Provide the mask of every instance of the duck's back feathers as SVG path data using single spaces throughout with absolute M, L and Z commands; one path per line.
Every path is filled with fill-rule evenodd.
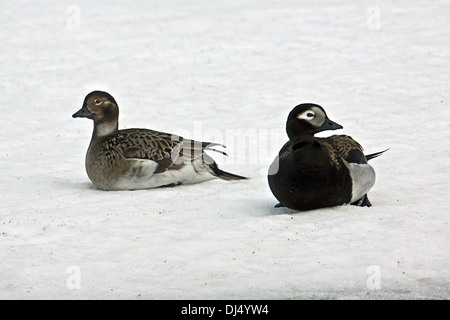
M 332 163 L 337 166 L 340 166 L 341 158 L 351 163 L 366 163 L 367 161 L 364 155 L 364 151 L 361 145 L 356 141 L 347 135 L 334 135 L 329 137 L 323 138 L 315 138 L 316 145 L 326 148 L 328 154 Z M 279 153 L 279 159 L 285 159 L 294 149 L 291 142 L 289 140 L 281 149 Z
M 326 147 L 331 160 L 333 161 L 333 163 L 339 166 L 340 158 L 350 163 L 367 163 L 366 159 L 364 155 L 364 151 L 361 145 L 356 141 L 347 135 L 335 135 L 325 138 L 316 138 L 322 146 Z
M 144 129 L 126 129 L 119 131 L 112 141 L 114 146 L 121 150 L 125 158 L 134 159 L 142 159 L 156 161 L 166 158 L 170 158 L 173 151 L 179 145 L 179 141 L 173 140 L 170 135 L 152 130 Z
M 111 146 L 120 149 L 124 157 L 128 159 L 132 159 L 151 160 L 158 163 L 159 167 L 155 170 L 155 174 L 164 172 L 167 170 L 174 170 L 178 169 L 186 163 L 204 156 L 204 151 L 209 150 L 221 153 L 227 155 L 223 152 L 210 147 L 213 146 L 222 146 L 218 144 L 185 139 L 179 136 L 147 129 L 126 129 L 119 130 L 117 135 L 111 141 Z

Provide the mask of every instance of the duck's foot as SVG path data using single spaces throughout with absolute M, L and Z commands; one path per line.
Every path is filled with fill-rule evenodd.
M 353 205 L 354 205 L 362 207 L 370 207 L 372 206 L 368 198 L 367 194 L 366 194 L 358 200 L 350 204 Z
M 277 208 L 284 207 L 285 207 L 283 204 L 279 203 L 273 207 Z

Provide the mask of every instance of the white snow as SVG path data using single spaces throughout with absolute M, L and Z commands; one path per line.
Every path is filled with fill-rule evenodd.
M 4 1 L 0 6 L 0 159 L 0 299 L 448 299 L 450 295 L 449 223 L 450 133 L 450 23 L 450 2 L 441 0 L 351 1 L 336 0 L 310 1 L 197 0 L 143 1 L 45 1 Z M 85 173 L 84 159 L 92 130 L 91 120 L 70 118 L 80 108 L 85 95 L 94 90 L 106 90 L 114 96 L 121 110 L 119 128 L 145 127 L 227 145 L 228 158 L 210 152 L 222 169 L 251 177 L 248 181 L 230 182 L 215 180 L 200 184 L 153 190 L 110 192 L 95 189 Z M 284 129 L 287 115 L 294 106 L 307 101 L 322 105 L 330 118 L 345 129 L 321 134 L 349 134 L 364 146 L 367 153 L 391 149 L 371 162 L 378 179 L 369 194 L 372 208 L 345 206 L 302 212 L 273 208 L 277 202 L 270 192 L 266 176 L 269 165 L 287 138 Z

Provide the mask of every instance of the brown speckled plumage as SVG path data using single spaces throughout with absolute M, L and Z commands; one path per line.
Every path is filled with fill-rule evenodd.
M 327 148 L 331 163 L 333 165 L 339 168 L 342 163 L 342 159 L 347 160 L 351 151 L 358 152 L 362 154 L 364 153 L 363 149 L 359 143 L 347 135 L 335 135 L 325 138 L 316 138 L 323 147 Z
M 94 132 L 86 156 L 86 171 L 92 182 L 101 189 L 111 190 L 151 188 L 160 186 L 202 182 L 216 177 L 226 180 L 237 180 L 246 178 L 220 170 L 212 159 L 204 152 L 210 150 L 226 154 L 211 147 L 220 145 L 213 143 L 193 141 L 174 135 L 147 129 L 130 129 L 118 130 L 118 117 L 119 111 L 116 101 L 107 93 L 95 90 L 86 96 L 82 109 L 72 116 L 77 117 L 86 117 L 94 120 Z

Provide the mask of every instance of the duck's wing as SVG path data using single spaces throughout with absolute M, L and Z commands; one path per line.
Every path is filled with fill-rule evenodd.
M 375 182 L 375 171 L 367 162 L 363 149 L 360 144 L 349 136 L 345 135 L 335 135 L 327 138 L 319 138 L 321 142 L 321 145 L 325 146 L 332 162 L 336 167 L 341 168 L 344 166 L 348 169 L 352 183 L 352 190 L 350 202 L 364 206 L 370 206 L 370 203 L 367 197 L 367 193 Z
M 173 169 L 177 169 L 194 160 L 203 157 L 205 149 L 225 154 L 224 152 L 217 150 L 211 147 L 218 146 L 223 146 L 218 144 L 185 139 L 179 136 L 162 132 L 146 129 L 126 129 L 120 130 L 116 137 L 116 146 L 120 148 L 124 157 L 131 159 L 139 159 L 155 161 L 159 165 L 155 172 L 158 173 Z
M 364 154 L 364 150 L 360 144 L 348 135 L 335 135 L 325 138 L 318 138 L 322 144 L 326 146 L 329 150 L 330 157 L 336 161 L 340 158 L 350 163 L 354 163 L 361 164 L 367 163 L 367 160 Z
M 345 135 L 335 135 L 324 139 L 330 143 L 335 151 L 335 153 L 345 160 L 350 163 L 357 163 L 362 164 L 368 161 L 381 155 L 389 149 L 389 148 L 380 152 L 373 153 L 368 155 L 364 155 L 364 151 L 361 145 L 356 141 L 349 136 Z

